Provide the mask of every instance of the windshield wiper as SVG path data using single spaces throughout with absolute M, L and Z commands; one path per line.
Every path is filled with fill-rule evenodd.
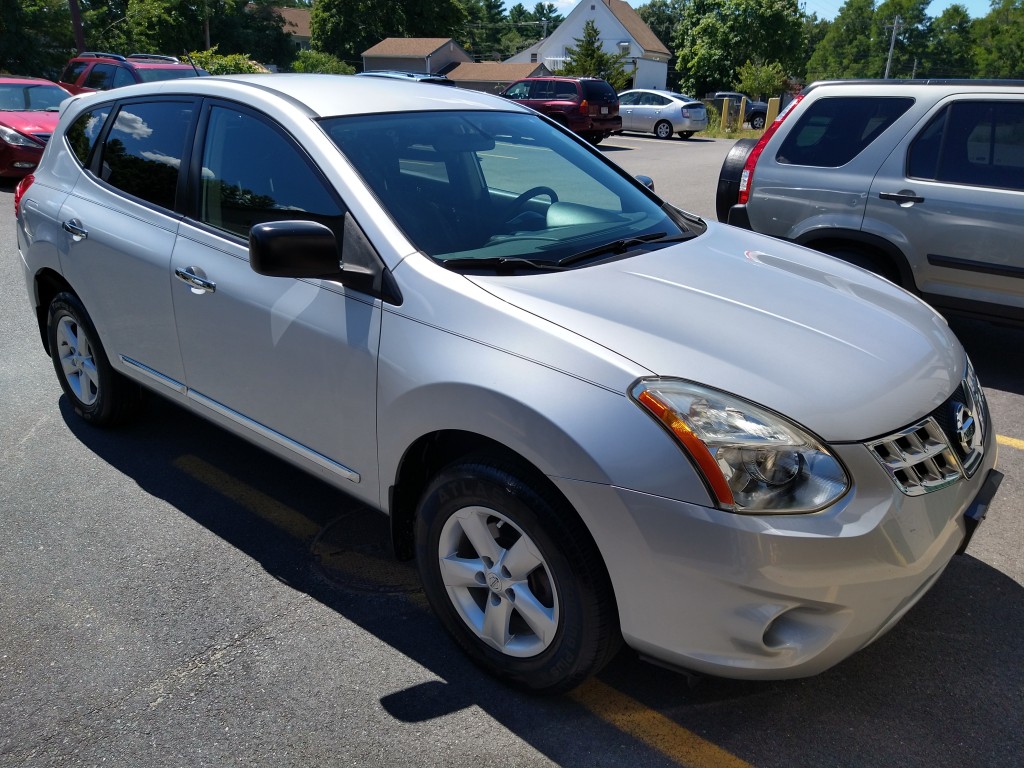
M 690 233 L 670 236 L 664 232 L 659 232 L 615 240 L 608 243 L 567 256 L 555 263 L 559 266 L 565 266 L 597 256 L 606 255 L 620 255 L 635 246 L 648 244 L 678 242 L 690 239 L 694 236 Z
M 562 271 L 566 268 L 557 263 L 536 261 L 520 257 L 492 257 L 488 258 L 460 258 L 444 260 L 440 262 L 446 267 L 463 268 L 506 269 L 510 270 L 523 269 L 529 269 L 539 271 Z

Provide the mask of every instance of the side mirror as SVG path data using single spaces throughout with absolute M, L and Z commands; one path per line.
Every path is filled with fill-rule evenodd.
M 376 296 L 399 306 L 402 302 L 400 291 L 391 274 L 350 214 L 345 213 L 343 239 L 340 249 L 336 232 L 318 222 L 299 220 L 259 223 L 250 229 L 249 244 L 250 266 L 256 273 L 272 277 L 279 277 L 335 280 L 351 288 Z

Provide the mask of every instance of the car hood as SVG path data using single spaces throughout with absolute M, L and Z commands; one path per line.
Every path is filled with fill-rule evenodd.
M 648 374 L 688 379 L 744 397 L 790 417 L 829 441 L 856 441 L 885 434 L 909 424 L 935 409 L 954 391 L 964 373 L 965 352 L 942 318 L 921 301 L 885 280 L 822 254 L 711 222 L 705 234 L 678 245 L 571 271 L 513 276 L 470 276 L 470 280 L 503 300 L 603 346 L 632 361 Z M 601 382 L 624 391 L 630 382 Z
M 36 135 L 44 134 L 49 136 L 55 130 L 59 117 L 59 113 L 55 111 L 51 112 L 35 111 L 12 111 L 0 110 L 0 123 L 25 134 Z

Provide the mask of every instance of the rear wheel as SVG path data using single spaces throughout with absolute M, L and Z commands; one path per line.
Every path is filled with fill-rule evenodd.
M 572 688 L 602 668 L 618 648 L 619 638 L 611 589 L 601 558 L 581 521 L 554 491 L 527 479 L 531 475 L 510 464 L 483 458 L 454 464 L 437 475 L 422 498 L 417 516 L 416 543 L 418 565 L 428 600 L 444 626 L 474 662 L 511 685 L 537 692 L 558 693 Z
M 91 319 L 77 296 L 66 292 L 57 295 L 49 305 L 47 326 L 48 342 L 54 368 L 61 386 L 77 414 L 84 420 L 97 426 L 110 426 L 126 420 L 136 411 L 141 400 L 141 392 L 137 384 L 129 381 L 112 369 Z
M 758 113 L 751 116 L 749 121 L 750 125 L 753 130 L 761 130 L 765 127 L 766 119 L 766 115 Z
M 670 122 L 662 120 L 658 122 L 654 127 L 654 133 L 657 138 L 662 139 L 668 139 L 672 137 L 673 133 L 673 128 Z

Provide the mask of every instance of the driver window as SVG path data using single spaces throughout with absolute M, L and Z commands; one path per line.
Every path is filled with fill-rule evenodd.
M 340 235 L 343 229 L 343 211 L 304 156 L 289 139 L 265 121 L 249 113 L 216 106 L 211 109 L 203 154 L 200 211 L 200 221 L 247 239 L 252 225 L 277 220 L 312 220 L 327 225 Z

